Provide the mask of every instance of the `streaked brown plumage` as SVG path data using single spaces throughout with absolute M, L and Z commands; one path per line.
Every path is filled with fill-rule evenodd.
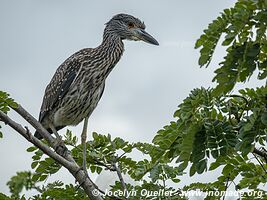
M 85 48 L 75 53 L 62 63 L 59 67 L 46 88 L 39 116 L 39 120 L 46 129 L 51 133 L 52 133 L 51 127 L 57 130 L 69 125 L 77 125 L 84 119 L 90 116 L 97 105 L 103 93 L 105 85 L 105 80 L 111 71 L 120 59 L 124 50 L 123 39 L 134 40 L 142 40 L 151 44 L 158 45 L 157 41 L 154 38 L 144 31 L 145 27 L 144 23 L 138 19 L 130 15 L 124 14 L 120 14 L 113 17 L 106 25 L 101 45 L 95 48 Z M 35 136 L 42 140 L 42 136 L 36 132 Z

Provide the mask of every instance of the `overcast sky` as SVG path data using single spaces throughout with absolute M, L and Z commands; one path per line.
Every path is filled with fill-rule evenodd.
M 221 48 L 217 50 L 210 68 L 206 69 L 200 69 L 197 64 L 199 54 L 198 50 L 194 50 L 194 43 L 211 21 L 216 18 L 223 9 L 232 6 L 234 1 L 228 0 L 204 0 L 200 1 L 194 0 L 183 1 L 175 0 L 148 0 L 144 1 L 138 0 L 131 1 L 121 0 L 100 0 L 96 1 L 82 0 L 78 1 L 62 0 L 46 1 L 26 0 L 22 1 L 8 0 L 2 0 L 0 8 L 0 90 L 6 91 L 36 117 L 38 116 L 45 87 L 49 82 L 56 69 L 66 58 L 79 49 L 86 47 L 96 47 L 101 43 L 104 25 L 113 15 L 120 13 L 125 13 L 133 15 L 145 22 L 147 31 L 158 40 L 161 46 L 154 46 L 141 42 L 125 41 L 125 51 L 122 58 L 110 75 L 107 80 L 104 94 L 97 108 L 92 115 L 89 121 L 89 132 L 95 131 L 99 133 L 110 133 L 113 137 L 118 136 L 130 141 L 143 141 L 150 142 L 159 129 L 173 120 L 172 116 L 178 105 L 188 94 L 191 89 L 202 86 L 207 87 L 212 85 L 213 72 L 225 52 Z M 9 128 L 3 128 L 4 138 L 0 140 L 0 156 L 1 160 L 0 183 L 0 192 L 8 193 L 6 183 L 15 172 L 21 170 L 30 170 L 31 154 L 24 152 L 30 144 L 18 134 Z M 65 180 L 74 180 L 66 171 L 60 172 L 65 176 Z M 81 133 L 81 124 L 76 127 L 69 128 L 77 133 Z M 13 113 L 11 114 L 16 120 L 27 124 Z

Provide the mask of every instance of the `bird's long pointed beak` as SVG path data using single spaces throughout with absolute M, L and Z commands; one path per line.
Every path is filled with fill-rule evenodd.
M 156 45 L 160 45 L 159 44 L 156 39 L 152 37 L 152 36 L 142 29 L 138 29 L 137 31 L 137 35 L 138 39 L 139 39 L 150 44 Z

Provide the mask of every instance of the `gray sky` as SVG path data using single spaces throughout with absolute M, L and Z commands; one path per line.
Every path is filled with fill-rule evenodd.
M 110 133 L 113 137 L 118 136 L 130 141 L 143 141 L 150 142 L 157 130 L 173 119 L 172 115 L 177 107 L 193 88 L 202 86 L 207 87 L 212 85 L 211 81 L 216 65 L 223 55 L 223 49 L 218 49 L 209 69 L 199 69 L 197 62 L 199 54 L 198 50 L 194 50 L 194 42 L 201 34 L 203 30 L 223 9 L 232 5 L 234 1 L 228 0 L 204 0 L 200 1 L 192 0 L 185 1 L 169 0 L 126 1 L 122 0 L 96 1 L 82 0 L 78 1 L 62 0 L 46 1 L 26 0 L 22 1 L 8 0 L 2 0 L 0 8 L 0 23 L 1 27 L 0 36 L 0 89 L 9 92 L 14 99 L 21 104 L 37 118 L 44 90 L 58 66 L 69 56 L 76 51 L 85 47 L 95 47 L 100 44 L 105 23 L 114 15 L 120 13 L 132 14 L 145 22 L 147 31 L 159 41 L 160 46 L 155 46 L 140 42 L 125 41 L 125 54 L 107 79 L 104 95 L 90 119 L 89 124 L 89 132 L 95 131 L 99 133 Z M 19 134 L 8 128 L 3 128 L 4 138 L 0 140 L 1 169 L 0 174 L 0 192 L 8 193 L 6 183 L 16 171 L 30 169 L 31 159 L 31 154 L 24 152 L 29 145 Z M 74 181 L 67 172 L 62 170 L 61 174 L 65 180 Z M 82 124 L 69 128 L 80 135 Z M 19 122 L 24 122 L 13 113 L 11 113 Z

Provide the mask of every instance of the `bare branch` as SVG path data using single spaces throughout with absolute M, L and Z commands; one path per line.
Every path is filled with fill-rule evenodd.
M 19 105 L 15 108 L 13 108 L 14 110 L 28 122 L 41 134 L 53 149 L 57 148 L 56 147 L 55 144 L 55 140 L 48 131 L 44 128 L 43 127 L 34 117 L 30 114 L 20 105 Z M 73 161 L 75 160 L 71 160 L 71 158 L 70 157 L 70 161 Z M 67 158 L 69 161 L 68 157 Z
M 84 190 L 87 195 L 88 195 L 90 199 L 95 200 L 103 200 L 99 193 L 96 193 L 97 188 L 90 178 L 81 169 L 78 165 L 73 158 L 70 153 L 66 154 L 64 157 L 60 155 L 55 152 L 48 146 L 33 136 L 31 132 L 23 127 L 19 124 L 7 116 L 4 112 L 0 111 L 0 118 L 8 125 L 16 131 L 26 139 L 37 147 L 41 150 L 47 155 L 52 158 L 67 169 L 75 178 Z M 33 126 L 49 143 L 54 149 L 55 140 L 42 126 L 39 122 L 26 111 L 22 106 L 18 105 L 18 107 L 13 109 Z
M 103 162 L 102 162 L 95 158 L 92 158 L 92 159 L 94 162 L 94 164 L 105 167 L 107 169 L 110 171 L 115 171 L 117 170 L 113 167 L 108 165 Z
M 114 157 L 111 163 L 113 167 L 116 171 L 119 178 L 121 184 L 124 191 L 127 191 L 127 188 L 125 183 L 120 169 L 120 165 L 118 156 L 114 156 Z M 114 149 L 115 152 L 116 150 L 114 142 L 111 142 L 112 145 Z M 126 199 L 128 198 L 126 197 L 125 197 Z M 117 165 L 118 162 L 118 167 Z
M 116 161 L 112 163 L 113 166 L 116 171 L 122 186 L 123 190 L 126 191 L 127 191 L 127 188 L 121 172 L 120 167 L 120 165 L 118 159 L 116 163 Z M 118 162 L 118 167 L 117 165 Z

